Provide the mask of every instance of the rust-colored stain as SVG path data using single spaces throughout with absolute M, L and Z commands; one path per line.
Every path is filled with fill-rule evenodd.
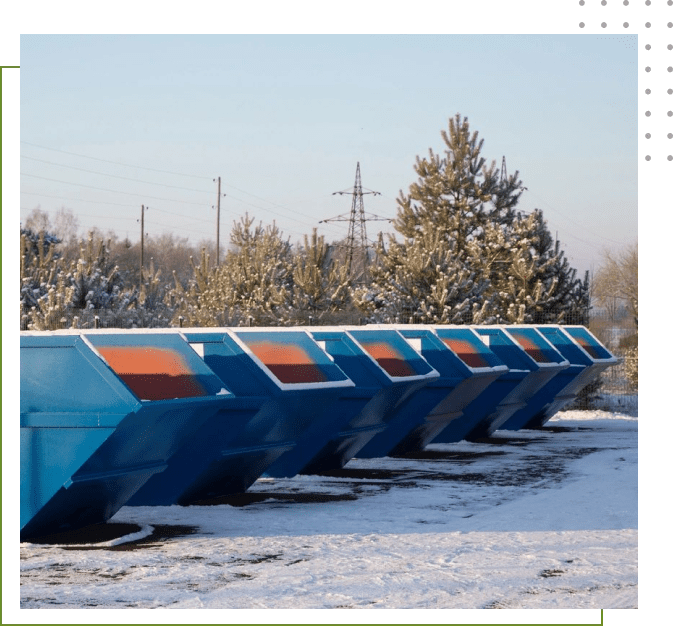
M 469 366 L 474 368 L 489 367 L 489 364 L 483 356 L 473 344 L 466 340 L 454 338 L 441 337 L 442 341 L 450 348 L 451 348 L 460 359 Z
M 361 344 L 364 348 L 391 377 L 405 377 L 416 376 L 417 372 L 413 370 L 404 357 L 394 347 L 384 343 L 378 342 L 362 342 Z
M 326 382 L 328 378 L 320 367 L 314 360 L 302 347 L 278 343 L 268 340 L 260 341 L 246 341 L 246 343 L 255 356 L 283 383 L 292 384 Z
M 527 354 L 537 362 L 542 363 L 548 363 L 552 362 L 544 353 L 540 346 L 536 344 L 528 337 L 511 329 L 510 331 L 511 335 L 515 338 Z
M 180 354 L 171 349 L 146 346 L 97 346 L 97 350 L 109 365 L 129 387 L 137 397 L 143 400 L 156 400 L 204 396 L 209 395 L 197 379 L 195 374 Z

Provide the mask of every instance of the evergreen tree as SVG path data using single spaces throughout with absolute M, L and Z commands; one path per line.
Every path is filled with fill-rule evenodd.
M 193 265 L 194 277 L 188 290 L 184 289 L 178 280 L 171 296 L 178 306 L 173 319 L 181 315 L 188 325 L 210 326 L 237 325 L 283 325 L 290 322 L 290 300 L 293 289 L 292 250 L 289 241 L 283 239 L 281 232 L 275 224 L 264 227 L 260 225 L 253 227 L 254 219 L 246 215 L 242 220 L 235 223 L 231 233 L 231 243 L 233 247 L 227 254 L 222 265 L 214 268 L 210 267 L 209 255 L 203 251 L 200 266 Z
M 494 307 L 504 323 L 577 323 L 578 314 L 587 308 L 587 285 L 576 279 L 576 270 L 572 269 L 560 248 L 559 242 L 553 240 L 541 211 L 536 210 L 527 216 L 518 214 L 510 225 L 491 224 L 486 227 L 481 238 L 475 239 L 468 244 L 470 264 L 481 271 L 490 280 L 491 286 L 489 292 L 495 296 Z
M 338 323 L 339 319 L 351 308 L 350 295 L 350 283 L 347 266 L 343 264 L 333 264 L 330 246 L 325 243 L 324 236 L 318 236 L 317 229 L 314 228 L 311 237 L 304 236 L 304 245 L 295 254 L 293 266 L 293 289 L 290 316 L 292 323 L 306 325 L 310 323 L 321 324 Z
M 400 191 L 395 229 L 405 237 L 403 243 L 390 236 L 387 250 L 379 244 L 380 266 L 372 271 L 373 280 L 369 288 L 354 291 L 354 300 L 357 306 L 377 320 L 416 321 L 438 323 L 491 323 L 498 321 L 513 323 L 561 322 L 586 305 L 587 292 L 549 233 L 540 211 L 523 217 L 514 210 L 524 189 L 516 174 L 507 177 L 501 176 L 493 161 L 489 167 L 481 154 L 483 143 L 476 132 L 471 133 L 467 119 L 457 114 L 442 135 L 446 149 L 443 157 L 430 150 L 429 158 L 417 158 L 414 168 L 419 177 L 406 195 Z
M 479 140 L 477 132 L 470 133 L 468 119 L 457 115 L 449 120 L 448 134 L 444 129 L 441 134 L 446 147 L 443 157 L 430 149 L 428 158 L 417 157 L 414 168 L 419 177 L 417 182 L 411 184 L 408 195 L 400 191 L 398 214 L 395 224 L 395 229 L 407 238 L 412 239 L 428 224 L 454 241 L 457 254 L 462 252 L 472 238 L 479 237 L 487 223 L 510 224 L 514 219 L 516 206 L 523 189 L 522 184 L 518 179 L 518 172 L 502 180 L 494 160 L 489 166 L 481 155 L 483 140 Z
M 59 241 L 55 236 L 44 231 L 37 233 L 28 228 L 20 230 L 20 303 L 21 329 L 27 329 L 30 319 L 30 310 L 38 306 L 40 300 L 44 299 L 52 286 L 56 283 L 58 271 L 58 255 L 55 249 Z
M 113 311 L 120 313 L 127 310 L 134 301 L 134 296 L 123 292 L 123 285 L 118 275 L 116 267 L 110 258 L 108 248 L 103 240 L 96 241 L 91 233 L 87 242 L 81 242 L 79 258 L 66 266 L 63 260 L 54 255 L 52 245 L 46 255 L 37 255 L 28 266 L 22 258 L 22 297 L 24 312 L 22 327 L 38 330 L 65 328 L 70 326 L 93 327 L 95 315 L 107 317 Z M 40 289 L 33 289 L 32 298 L 28 298 L 25 285 L 40 280 Z M 27 250 L 27 238 L 22 234 L 23 250 Z M 42 237 L 39 248 L 44 247 Z
M 486 294 L 490 283 L 465 262 L 465 253 L 457 252 L 455 241 L 447 240 L 445 233 L 432 229 L 431 224 L 424 224 L 414 238 L 399 242 L 391 235 L 386 249 L 380 235 L 378 250 L 380 262 L 371 269 L 372 283 L 367 287 L 354 290 L 353 297 L 356 306 L 376 322 L 395 322 L 436 323 L 441 324 L 482 323 L 493 320 L 489 313 L 493 299 Z

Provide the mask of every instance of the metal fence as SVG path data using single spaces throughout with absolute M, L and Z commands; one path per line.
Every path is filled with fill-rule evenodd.
M 577 408 L 592 409 L 617 410 L 637 413 L 638 399 L 637 371 L 638 367 L 638 331 L 636 320 L 625 310 L 608 310 L 595 308 L 590 311 L 589 329 L 613 354 L 621 359 L 620 363 L 604 371 L 595 389 L 582 396 L 576 404 Z

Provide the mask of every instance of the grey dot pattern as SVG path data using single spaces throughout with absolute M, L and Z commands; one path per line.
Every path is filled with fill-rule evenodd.
M 667 74 L 663 74 L 663 67 L 666 67 L 666 72 L 669 74 L 673 73 L 673 64 L 669 65 L 659 64 L 655 61 L 653 65 L 640 66 L 653 78 L 662 78 Z M 663 118 L 664 112 L 660 109 L 655 108 L 644 111 L 644 116 L 656 124 Z M 601 0 L 600 5 L 606 8 L 610 3 L 613 8 L 619 2 L 608 3 L 608 0 Z M 624 29 L 628 29 L 631 25 L 629 21 L 624 21 L 620 23 Z M 648 51 L 652 50 L 652 44 L 644 41 L 644 49 Z M 673 51 L 673 40 L 666 45 L 667 51 Z M 673 19 L 666 22 L 666 27 L 673 30 Z M 602 29 L 608 28 L 608 21 L 603 21 L 599 24 Z M 671 110 L 666 110 L 666 117 L 673 118 L 673 109 Z M 652 28 L 652 22 L 648 21 L 643 24 L 646 29 Z M 627 8 L 631 3 L 627 0 L 623 0 L 621 4 Z M 667 89 L 667 95 L 673 95 L 673 85 Z M 580 29 L 586 28 L 587 24 L 583 21 L 578 24 Z M 653 92 L 649 86 L 644 91 L 647 96 Z M 652 136 L 651 132 L 647 132 L 643 136 L 649 140 Z M 652 160 L 652 155 L 647 154 L 644 159 L 648 162 Z M 651 0 L 645 0 L 644 5 L 648 7 L 652 5 Z M 585 0 L 579 0 L 579 6 L 584 7 L 586 4 Z M 673 0 L 667 0 L 666 4 L 670 7 L 673 6 Z M 673 139 L 673 132 L 667 132 L 668 139 Z M 673 155 L 668 155 L 666 159 L 670 162 L 673 161 Z M 613 20 L 612 25 L 613 32 L 617 25 Z M 650 104 L 656 107 L 656 101 L 650 101 Z M 590 25 L 589 28 L 595 28 L 595 26 Z M 664 24 L 659 24 L 660 29 Z M 611 11 L 608 7 L 605 11 Z M 649 14 L 651 18 L 655 15 Z M 673 16 L 668 15 L 669 19 Z

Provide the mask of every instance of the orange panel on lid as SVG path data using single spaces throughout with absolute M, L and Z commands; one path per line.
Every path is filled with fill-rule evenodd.
M 313 359 L 303 348 L 283 343 L 278 343 L 268 340 L 250 341 L 246 342 L 252 352 L 281 382 L 290 384 L 326 382 L 328 378 L 317 363 Z
M 143 400 L 156 400 L 204 396 L 209 395 L 198 380 L 195 373 L 180 354 L 169 348 L 160 348 L 148 346 L 97 346 L 97 350 L 109 365 L 138 397 Z
M 489 364 L 475 346 L 467 340 L 453 338 L 441 337 L 442 341 L 451 349 L 452 349 L 461 360 L 470 367 L 476 368 L 489 367 Z
M 402 355 L 393 347 L 383 343 L 369 342 L 366 343 L 362 342 L 363 347 L 391 377 L 405 377 L 416 376 L 417 374 L 406 361 Z

